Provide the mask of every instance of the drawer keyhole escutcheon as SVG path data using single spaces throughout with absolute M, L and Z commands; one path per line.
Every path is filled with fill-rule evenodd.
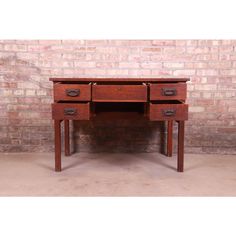
M 71 97 L 75 97 L 80 95 L 80 90 L 78 89 L 66 89 L 66 95 Z

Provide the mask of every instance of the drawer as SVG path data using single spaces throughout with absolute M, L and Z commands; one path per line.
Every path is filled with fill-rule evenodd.
M 90 101 L 91 99 L 91 84 L 63 84 L 58 83 L 54 84 L 54 100 L 57 101 Z
M 187 87 L 186 83 L 167 83 L 163 84 L 150 84 L 150 100 L 185 100 L 186 98 L 186 93 Z
M 56 103 L 52 104 L 52 118 L 55 119 L 62 120 L 66 119 L 71 120 L 89 120 L 90 116 L 90 104 L 89 102 L 87 103 Z
M 166 104 L 150 103 L 149 110 L 149 114 L 150 120 L 156 121 L 169 120 L 176 120 L 178 121 L 183 120 L 187 120 L 188 118 L 188 106 L 189 105 L 180 103 L 178 104 Z
M 147 88 L 146 84 L 138 85 L 100 85 L 94 84 L 92 87 L 92 100 L 96 102 L 146 102 L 147 100 Z

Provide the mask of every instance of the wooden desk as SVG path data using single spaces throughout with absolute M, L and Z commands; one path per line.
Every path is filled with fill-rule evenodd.
M 149 77 L 135 78 L 50 78 L 50 81 L 53 81 L 54 99 L 52 106 L 52 119 L 54 120 L 55 138 L 55 171 L 61 171 L 61 122 L 64 121 L 65 145 L 65 156 L 70 155 L 69 132 L 69 120 L 89 120 L 93 118 L 98 114 L 112 111 L 115 115 L 117 110 L 123 112 L 136 111 L 147 118 L 151 121 L 167 121 L 168 126 L 167 131 L 167 156 L 172 156 L 172 143 L 173 121 L 178 122 L 178 147 L 177 172 L 183 172 L 184 168 L 184 123 L 188 118 L 188 105 L 185 104 L 187 88 L 186 83 L 189 79 L 187 78 L 158 78 Z

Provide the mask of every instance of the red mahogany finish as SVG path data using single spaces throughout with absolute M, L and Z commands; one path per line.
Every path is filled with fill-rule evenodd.
M 49 78 L 54 84 L 54 102 L 52 105 L 52 117 L 54 121 L 55 137 L 55 171 L 61 171 L 61 121 L 64 121 L 65 149 L 65 156 L 70 155 L 69 128 L 69 120 L 90 120 L 93 116 L 96 120 L 97 117 L 110 119 L 122 117 L 121 114 L 126 114 L 131 118 L 136 117 L 131 115 L 136 113 L 152 121 L 165 121 L 167 124 L 167 156 L 172 156 L 172 143 L 173 121 L 178 121 L 178 150 L 177 171 L 184 172 L 184 124 L 188 117 L 188 106 L 185 102 L 187 91 L 186 82 L 190 80 L 187 78 L 162 77 L 148 76 L 150 77 L 106 78 L 102 77 L 98 78 L 92 78 L 88 77 L 80 78 Z

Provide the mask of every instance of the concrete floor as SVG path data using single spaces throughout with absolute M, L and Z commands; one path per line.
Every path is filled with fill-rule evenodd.
M 53 153 L 18 153 L 14 154 L 0 154 L 0 196 L 236 196 L 236 156 L 228 155 L 207 155 L 185 154 L 185 173 L 180 173 L 176 172 L 176 156 L 169 158 L 157 153 L 130 154 L 124 153 L 115 154 L 107 153 L 76 153 L 69 157 L 62 157 L 63 168 L 62 172 L 54 172 L 54 157 Z

